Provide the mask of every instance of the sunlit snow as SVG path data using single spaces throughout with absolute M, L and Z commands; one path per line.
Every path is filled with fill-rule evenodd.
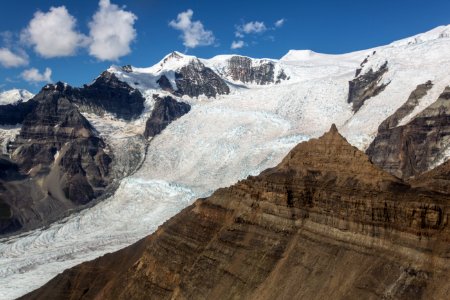
M 91 208 L 84 210 L 48 227 L 0 240 L 0 299 L 12 299 L 37 288 L 63 270 L 79 263 L 122 248 L 153 232 L 158 226 L 199 197 L 206 196 L 219 187 L 228 186 L 243 178 L 274 166 L 298 143 L 320 135 L 335 123 L 350 142 L 363 149 L 371 142 L 379 124 L 405 102 L 417 85 L 432 80 L 435 84 L 429 95 L 422 100 L 415 114 L 436 98 L 446 85 L 450 84 L 450 38 L 433 33 L 433 39 L 426 34 L 415 38 L 413 44 L 407 40 L 378 48 L 341 55 L 327 55 L 306 51 L 291 51 L 282 59 L 274 61 L 291 79 L 276 85 L 243 87 L 233 84 L 230 94 L 213 99 L 184 99 L 192 105 L 192 111 L 171 124 L 150 142 L 147 157 L 138 171 L 123 180 L 114 195 Z M 369 100 L 355 115 L 347 102 L 348 85 L 360 63 L 376 49 L 375 53 L 362 72 L 388 61 L 389 71 L 385 74 L 390 83 L 383 93 Z M 109 68 L 121 79 L 140 89 L 147 98 L 145 117 L 152 108 L 151 95 L 158 91 L 156 81 L 161 74 L 168 74 L 169 80 L 175 70 L 193 58 L 177 53 L 181 57 L 174 61 L 166 61 L 149 68 L 134 68 L 130 74 L 117 67 Z M 107 136 L 115 151 L 122 151 L 126 138 L 143 132 L 145 116 L 134 123 L 91 116 L 90 120 L 100 133 Z M 226 63 L 227 55 L 201 61 L 218 72 Z

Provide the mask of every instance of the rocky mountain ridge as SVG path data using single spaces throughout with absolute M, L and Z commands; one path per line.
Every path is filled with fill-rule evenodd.
M 78 110 L 76 106 L 64 97 L 44 93 L 26 103 L 37 103 L 33 109 L 24 119 L 19 135 L 9 145 L 10 156 L 16 167 L 17 178 L 3 178 L 0 199 L 5 207 L 11 212 L 0 229 L 0 233 L 8 233 L 12 230 L 31 228 L 58 218 L 66 211 L 87 203 L 94 198 L 100 195 L 110 182 L 109 172 L 111 160 L 107 147 L 101 138 L 99 138 L 94 129 Z
M 282 68 L 290 79 L 274 84 L 261 85 L 240 82 L 219 74 L 219 70 L 226 70 L 228 56 L 205 60 L 195 58 L 221 78 L 231 90 L 229 94 L 218 94 L 214 97 L 181 95 L 174 96 L 177 91 L 175 73 L 180 67 L 188 65 L 192 58 L 184 55 L 151 68 L 137 68 L 133 66 L 113 67 L 107 71 L 132 90 L 138 90 L 144 99 L 144 109 L 139 117 L 127 120 L 104 110 L 97 104 L 82 113 L 105 143 L 113 150 L 112 174 L 130 175 L 117 182 L 115 193 L 104 193 L 104 200 L 68 216 L 64 220 L 22 235 L 8 237 L 0 242 L 0 298 L 15 298 L 38 287 L 63 270 L 79 263 L 122 248 L 152 232 L 159 225 L 199 197 L 206 197 L 218 188 L 236 183 L 240 179 L 277 165 L 297 143 L 318 137 L 334 123 L 351 144 L 365 151 L 377 134 L 379 125 L 389 118 L 388 127 L 397 128 L 407 124 L 438 99 L 450 81 L 448 70 L 450 66 L 450 39 L 435 32 L 414 38 L 414 43 L 393 44 L 353 53 L 330 55 L 304 51 L 291 51 L 288 57 L 272 61 L 275 65 L 274 75 Z M 364 230 L 373 227 L 376 233 L 385 227 L 394 232 L 418 232 L 424 241 L 429 224 L 435 224 L 440 214 L 427 205 L 446 193 L 446 168 L 442 165 L 443 170 L 417 175 L 406 183 L 392 177 L 383 180 L 399 183 L 399 189 L 409 191 L 408 184 L 414 186 L 410 199 L 420 195 L 426 211 L 420 210 L 403 198 L 395 188 L 392 192 L 396 200 L 407 203 L 405 211 L 416 211 L 414 218 L 399 212 L 401 206 L 380 188 L 370 186 L 355 167 L 351 178 L 342 173 L 343 182 L 318 182 L 314 176 L 321 172 L 313 168 L 303 186 L 319 184 L 320 188 L 311 191 L 303 190 L 306 198 L 310 194 L 326 203 L 324 211 L 336 213 L 337 221 L 329 221 L 341 231 L 354 234 L 355 244 L 370 240 Z M 398 237 L 387 235 L 373 243 L 384 245 L 390 252 L 370 252 L 370 259 L 354 259 L 377 273 L 386 266 L 409 271 L 392 281 L 391 287 L 406 288 L 421 291 L 422 282 L 435 275 L 419 265 L 413 268 L 400 257 L 404 248 L 421 256 L 434 251 L 424 247 L 415 250 L 403 237 L 398 239 L 399 244 L 390 243 Z M 334 195 L 328 189 L 328 184 L 344 195 L 351 192 L 342 187 L 348 185 L 372 205 L 366 220 L 354 215 L 339 199 L 327 202 Z M 449 158 L 444 127 L 442 134 L 431 133 L 426 145 L 416 145 L 417 149 L 425 149 L 430 162 L 425 171 Z M 354 278 L 365 277 L 358 289 L 370 290 L 376 295 L 388 294 L 379 276 L 361 272 Z M 0 140 L 20 133 L 18 126 L 0 127 Z M 356 220 L 358 229 L 342 227 L 341 210 Z M 177 119 L 148 141 L 142 136 L 147 124 L 157 132 L 173 119 Z M 350 82 L 356 79 L 361 82 L 359 92 L 348 103 Z M 386 69 L 380 78 L 369 79 L 364 76 L 381 68 L 387 62 Z M 297 191 L 292 188 L 286 197 L 291 207 L 296 205 Z M 338 269 L 346 269 L 329 258 L 319 256 L 315 262 L 325 261 Z M 378 253 L 393 260 L 380 260 L 380 266 L 369 268 Z M 178 118 L 184 111 L 174 101 L 188 103 L 190 111 Z M 14 178 L 15 166 L 9 166 L 5 178 Z M 174 100 L 166 103 L 152 97 L 157 94 L 162 98 L 169 96 Z M 348 249 L 353 244 L 347 241 L 334 243 Z M 320 254 L 330 248 L 310 245 Z M 343 257 L 342 262 L 353 262 L 353 255 Z M 316 281 L 312 278 L 311 284 L 328 280 L 325 276 Z M 393 139 L 392 145 L 410 141 Z M 306 264 L 302 261 L 314 273 L 315 263 Z M 434 116 L 431 120 L 431 127 L 438 125 Z M 349 206 L 362 208 L 358 203 L 350 202 Z M 309 240 L 310 236 L 300 236 L 299 241 Z M 318 190 L 328 191 L 323 199 Z M 356 112 L 353 103 L 362 103 Z M 326 227 L 325 231 L 335 232 L 334 227 Z M 283 269 L 288 274 L 293 263 Z M 324 164 L 314 161 L 318 170 Z M 376 204 L 385 198 L 386 206 Z M 328 177 L 333 178 L 333 171 L 327 170 Z M 426 225 L 424 230 L 418 229 L 419 223 Z M 372 93 L 384 84 L 384 90 Z M 318 265 L 318 273 L 327 274 Z M 158 81 L 164 81 L 165 88 L 161 88 Z M 374 193 L 366 196 L 364 188 Z M 332 247 L 334 253 L 345 252 Z M 335 203 L 340 208 L 326 206 Z M 283 282 L 277 281 L 275 286 L 282 286 Z M 368 172 L 374 179 L 379 175 Z M 383 216 L 386 209 L 389 221 Z M 374 218 L 370 226 L 365 223 Z M 82 104 L 74 104 L 81 110 Z M 154 113 L 153 120 L 146 122 Z M 307 251 L 300 247 L 300 253 Z M 252 64 L 261 60 L 253 59 Z
M 318 139 L 314 139 L 297 145 L 278 166 L 242 181 L 229 188 L 220 189 L 207 199 L 201 199 L 167 222 L 152 235 L 123 250 L 82 264 L 59 275 L 43 287 L 20 299 L 94 298 L 135 299 L 184 299 L 188 298 L 207 299 L 211 298 L 232 299 L 238 298 L 257 299 L 289 298 L 306 299 L 393 298 L 397 299 L 426 298 L 443 299 L 450 288 L 448 278 L 448 254 L 450 250 L 450 234 L 449 223 L 450 195 L 418 190 L 372 165 L 364 153 L 348 144 L 333 125 L 330 131 Z

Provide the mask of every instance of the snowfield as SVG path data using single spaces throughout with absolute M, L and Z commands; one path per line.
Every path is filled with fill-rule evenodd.
M 13 90 L 3 91 L 5 92 L 0 92 L 0 105 L 14 104 L 20 101 L 24 101 L 25 102 L 34 97 L 34 94 L 26 90 L 20 89 L 11 89 Z
M 127 246 L 156 230 L 158 226 L 198 198 L 208 196 L 217 188 L 228 186 L 243 178 L 274 166 L 298 143 L 319 136 L 335 123 L 351 143 L 364 150 L 373 139 L 379 124 L 405 102 L 417 85 L 432 79 L 434 86 L 406 122 L 436 99 L 450 81 L 450 48 L 449 27 L 440 27 L 428 33 L 373 49 L 340 55 L 328 55 L 307 51 L 290 51 L 281 60 L 272 60 L 290 76 L 289 80 L 276 85 L 260 86 L 236 84 L 231 86 L 231 94 L 212 99 L 182 99 L 193 106 L 189 113 L 171 124 L 159 135 L 150 141 L 146 157 L 140 169 L 123 180 L 113 196 L 90 208 L 72 215 L 48 227 L 0 240 L 0 299 L 13 299 L 37 288 L 65 269 Z M 139 120 L 129 123 L 110 117 L 86 116 L 120 157 L 126 157 L 128 140 L 142 132 L 152 106 L 151 94 L 164 92 L 158 90 L 155 80 L 165 73 L 172 82 L 174 71 L 193 58 L 182 55 L 179 59 L 163 61 L 150 68 L 134 68 L 130 74 L 117 67 L 109 68 L 121 79 L 140 89 L 147 98 L 145 113 Z M 372 98 L 355 114 L 347 100 L 348 86 L 361 62 L 371 54 L 361 73 L 378 67 L 387 61 L 389 70 L 383 77 L 389 84 L 383 92 Z M 201 62 L 219 72 L 225 67 L 227 56 L 220 56 Z

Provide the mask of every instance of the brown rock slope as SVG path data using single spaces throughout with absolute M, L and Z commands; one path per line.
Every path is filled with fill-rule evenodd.
M 258 176 L 246 179 L 229 188 L 220 189 L 207 199 L 200 199 L 164 224 L 152 235 L 125 249 L 82 264 L 64 272 L 39 289 L 25 296 L 24 299 L 381 299 L 447 299 L 450 292 L 450 231 L 449 227 L 450 197 L 446 194 L 414 188 L 372 165 L 365 154 L 348 144 L 334 126 L 323 137 L 297 145 L 277 167 L 265 171 Z

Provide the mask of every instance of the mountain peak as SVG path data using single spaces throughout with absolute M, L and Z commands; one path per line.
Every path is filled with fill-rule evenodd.
M 33 94 L 27 90 L 21 89 L 12 89 L 6 91 L 0 92 L 0 105 L 4 105 L 16 103 L 20 101 L 27 101 L 33 97 L 34 97 L 34 94 Z
M 320 170 L 324 172 L 332 172 L 344 177 L 354 177 L 368 185 L 373 186 L 385 181 L 396 182 L 400 182 L 397 178 L 373 165 L 365 153 L 350 144 L 339 132 L 335 124 L 333 124 L 328 132 L 324 133 L 321 137 L 300 143 L 295 147 L 290 152 L 276 168 L 271 169 L 269 173 L 273 171 L 288 170 L 296 172 L 308 172 L 312 170 Z
M 335 134 L 338 133 L 338 130 L 335 124 L 336 123 L 333 123 L 330 128 L 329 133 Z

